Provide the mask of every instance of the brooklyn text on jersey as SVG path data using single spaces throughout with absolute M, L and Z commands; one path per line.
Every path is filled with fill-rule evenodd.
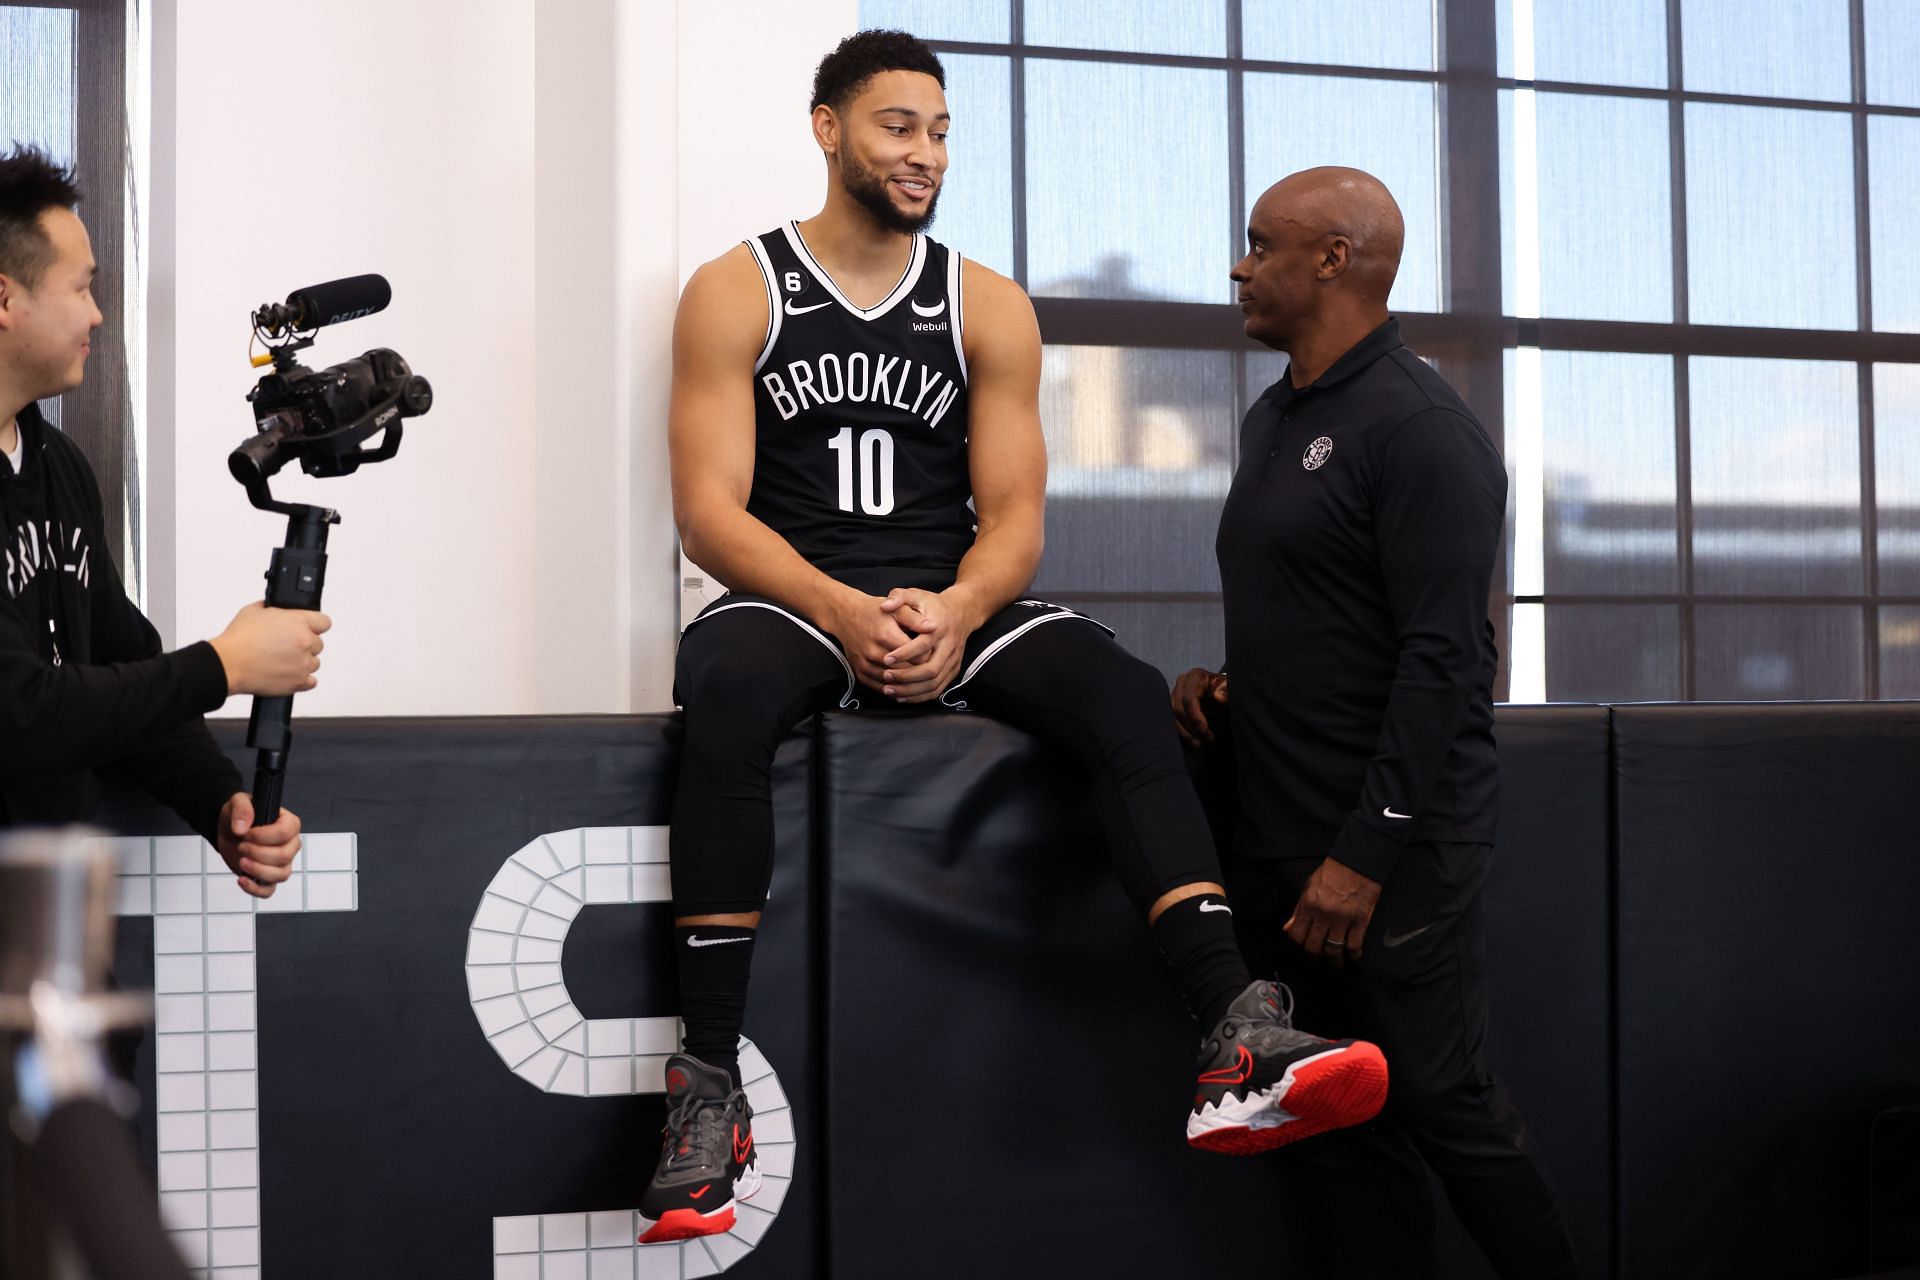
M 760 380 L 782 420 L 789 421 L 811 405 L 867 402 L 889 406 L 922 417 L 929 427 L 937 427 L 960 394 L 960 385 L 942 371 L 899 357 L 855 351 L 846 353 L 826 352 L 811 361 L 793 361 L 782 371 L 764 373 Z

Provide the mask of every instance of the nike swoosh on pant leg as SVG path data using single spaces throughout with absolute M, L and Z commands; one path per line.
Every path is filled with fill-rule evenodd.
M 1383 945 L 1387 948 L 1394 948 L 1431 929 L 1436 922 L 1431 922 L 1425 926 L 1400 934 L 1387 934 L 1383 939 Z

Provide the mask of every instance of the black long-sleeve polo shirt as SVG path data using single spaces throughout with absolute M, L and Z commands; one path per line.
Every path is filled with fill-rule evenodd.
M 1505 509 L 1506 475 L 1500 455 L 1470 410 L 1441 377 L 1402 344 L 1396 321 L 1388 319 L 1307 387 L 1293 388 L 1289 373 L 1254 402 L 1242 425 L 1240 458 L 1215 543 L 1222 579 L 1231 718 L 1242 811 L 1235 851 L 1251 857 L 1328 856 L 1384 883 L 1408 841 L 1492 841 L 1498 781 L 1490 698 L 1497 657 L 1487 605 Z

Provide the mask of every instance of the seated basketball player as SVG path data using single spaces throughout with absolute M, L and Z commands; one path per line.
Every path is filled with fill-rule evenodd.
M 1041 344 L 1031 303 L 1017 285 L 926 237 L 947 165 L 944 70 L 925 44 L 898 31 L 849 37 L 818 67 L 812 125 L 830 180 L 823 210 L 748 241 L 700 269 L 687 285 L 677 316 L 670 429 L 676 518 L 687 555 L 731 591 L 687 626 L 679 651 L 675 695 L 685 708 L 685 744 L 672 820 L 671 857 L 684 1048 L 666 1067 L 669 1114 L 657 1171 L 642 1201 L 646 1243 L 725 1231 L 759 1179 L 737 1056 L 753 943 L 771 879 L 770 769 L 779 738 L 818 709 L 928 704 L 997 717 L 1072 753 L 1092 773 L 1117 873 L 1167 958 L 1204 1037 L 1189 1142 L 1207 1149 L 1249 1154 L 1372 1117 L 1385 1098 L 1386 1064 L 1370 1043 L 1322 1040 L 1292 1029 L 1274 984 L 1253 981 L 1237 947 L 1215 853 L 1166 711 L 1167 685 L 1157 670 L 1127 654 L 1104 627 L 1067 609 L 1023 597 L 1040 559 L 1046 459 L 1037 407 Z

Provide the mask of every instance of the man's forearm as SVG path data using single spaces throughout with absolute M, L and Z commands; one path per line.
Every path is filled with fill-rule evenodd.
M 216 828 L 222 807 L 235 792 L 245 789 L 239 771 L 214 742 L 204 719 L 196 716 L 169 733 L 163 734 L 127 753 L 117 763 L 131 779 L 156 800 L 168 807 L 211 843 L 217 843 Z
M 715 508 L 687 522 L 681 541 L 688 558 L 732 591 L 765 596 L 789 606 L 816 622 L 823 622 L 835 603 L 852 590 L 808 563 L 783 537 L 741 508 Z
M 1384 880 L 1396 861 L 1401 847 L 1411 838 L 1441 776 L 1482 678 L 1477 633 L 1485 614 L 1473 602 L 1484 599 L 1485 575 L 1475 571 L 1434 574 L 1422 583 L 1417 618 L 1403 625 L 1401 649 L 1376 748 L 1365 772 L 1359 802 L 1336 840 L 1333 857 L 1376 880 Z
M 985 621 L 1026 592 L 1036 574 L 1043 544 L 1042 522 L 1036 513 L 981 526 L 973 546 L 961 560 L 954 585 L 941 594 L 959 609 L 969 632 L 978 629 Z
M 160 656 L 102 666 L 72 663 L 56 668 L 21 647 L 0 645 L 0 769 L 11 775 L 64 774 L 97 767 L 121 756 L 128 743 L 165 733 L 192 718 L 219 707 L 227 695 L 226 673 L 211 648 L 203 643 Z
M 1335 843 L 1334 858 L 1372 878 L 1383 881 L 1421 821 L 1479 691 L 1492 680 L 1491 653 L 1484 643 L 1488 595 L 1504 517 L 1505 474 L 1490 444 L 1472 421 L 1451 410 L 1433 409 L 1408 418 L 1389 442 L 1377 482 L 1372 529 L 1400 651 L 1375 753 L 1368 765 L 1359 802 Z

